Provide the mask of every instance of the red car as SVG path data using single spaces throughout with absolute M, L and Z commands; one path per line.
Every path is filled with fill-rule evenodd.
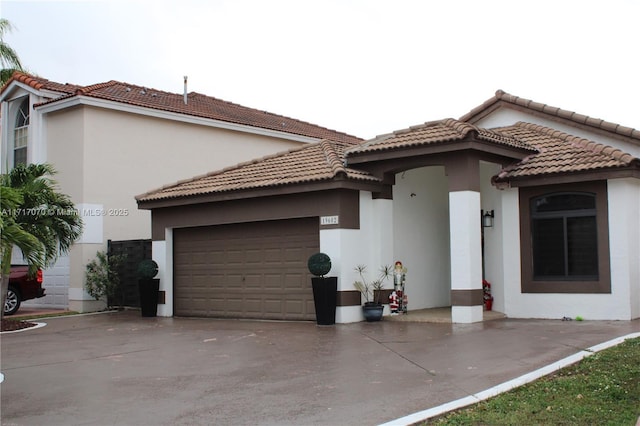
M 13 315 L 19 308 L 22 302 L 27 300 L 44 297 L 46 291 L 42 288 L 43 276 L 42 270 L 38 270 L 35 276 L 30 276 L 28 272 L 28 266 L 24 265 L 11 265 L 10 277 L 7 295 L 4 308 L 4 315 Z

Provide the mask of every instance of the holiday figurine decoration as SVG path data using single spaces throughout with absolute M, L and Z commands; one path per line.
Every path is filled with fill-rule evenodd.
M 401 312 L 405 314 L 407 313 L 407 295 L 405 291 L 405 282 L 407 269 L 403 266 L 401 261 L 396 261 L 395 264 L 393 273 L 394 281 L 394 290 L 389 297 L 390 301 L 390 309 L 392 314 L 396 314 Z
M 391 315 L 397 315 L 399 311 L 399 298 L 397 293 L 395 290 L 390 294 L 389 299 L 389 303 Z
M 483 287 L 483 297 L 485 308 L 485 310 L 490 311 L 492 310 L 492 304 L 494 299 L 491 293 L 491 285 L 488 281 L 483 279 L 482 283 Z

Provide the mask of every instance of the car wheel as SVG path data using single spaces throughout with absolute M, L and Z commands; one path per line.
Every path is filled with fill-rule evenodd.
M 6 298 L 4 309 L 4 315 L 13 315 L 19 309 L 21 302 L 19 292 L 13 286 L 9 286 Z

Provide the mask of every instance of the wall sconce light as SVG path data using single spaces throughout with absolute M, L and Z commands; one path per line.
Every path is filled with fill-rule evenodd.
M 482 219 L 482 226 L 485 228 L 490 227 L 488 228 L 493 227 L 494 223 L 494 210 L 489 210 L 491 211 L 481 211 Z

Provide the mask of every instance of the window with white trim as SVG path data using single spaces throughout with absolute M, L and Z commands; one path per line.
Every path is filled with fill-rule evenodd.
M 27 158 L 28 135 L 29 119 L 29 98 L 27 97 L 21 102 L 16 115 L 14 133 L 13 166 L 20 164 L 27 164 Z

